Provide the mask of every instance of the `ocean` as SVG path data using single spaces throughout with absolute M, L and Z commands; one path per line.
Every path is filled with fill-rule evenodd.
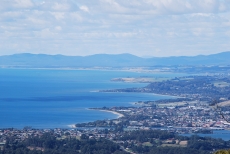
M 117 115 L 111 113 L 93 110 L 88 110 L 88 108 L 95 107 L 133 106 L 133 102 L 141 101 L 165 99 L 171 98 L 171 96 L 165 96 L 146 93 L 106 93 L 98 92 L 98 90 L 113 89 L 121 88 L 142 87 L 147 85 L 147 83 L 133 83 L 115 82 L 109 81 L 113 78 L 124 77 L 138 77 L 142 76 L 155 77 L 170 77 L 181 76 L 184 74 L 162 73 L 143 73 L 123 71 L 90 70 L 68 70 L 46 69 L 0 69 L 0 128 L 22 128 L 26 126 L 29 126 L 33 128 L 69 128 L 69 125 L 79 123 L 107 119 L 112 119 L 117 118 Z

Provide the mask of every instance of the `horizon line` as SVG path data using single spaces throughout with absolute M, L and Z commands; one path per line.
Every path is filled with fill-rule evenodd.
M 0 57 L 7 56 L 21 55 L 25 54 L 32 55 L 41 55 L 54 56 L 58 56 L 73 57 L 86 57 L 98 55 L 109 55 L 113 56 L 120 55 L 128 55 L 135 56 L 141 58 L 147 59 L 152 58 L 163 58 L 178 57 L 190 57 L 203 56 L 207 56 L 219 54 L 224 53 L 230 52 L 230 51 L 222 51 L 224 52 L 220 52 L 212 54 L 201 54 L 189 56 L 183 56 L 185 55 L 177 56 L 160 56 L 162 57 L 158 56 L 139 56 L 134 54 L 128 53 L 121 53 L 115 54 L 111 53 L 113 54 L 103 53 L 99 53 L 88 55 L 80 56 L 82 55 L 70 55 L 58 54 L 54 54 L 38 53 L 28 53 L 30 52 L 19 53 L 4 55 L 0 55 Z

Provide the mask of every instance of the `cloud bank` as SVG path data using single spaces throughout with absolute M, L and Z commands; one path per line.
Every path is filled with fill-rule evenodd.
M 116 54 L 119 53 L 129 53 L 141 56 L 170 56 L 187 55 L 210 54 L 230 50 L 230 0 L 134 0 L 96 0 L 92 1 L 74 0 L 46 0 L 42 1 L 34 0 L 0 0 L 0 55 L 4 55 L 24 52 L 54 54 L 75 55 L 88 55 L 100 53 Z

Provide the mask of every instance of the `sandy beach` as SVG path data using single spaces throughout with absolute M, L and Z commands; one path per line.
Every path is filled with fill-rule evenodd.
M 117 118 L 123 117 L 124 115 L 120 113 L 113 111 L 107 110 L 97 109 L 93 109 L 87 108 L 87 110 L 95 110 L 105 112 L 109 112 L 113 114 L 117 115 Z M 71 124 L 67 126 L 70 128 L 76 128 L 75 124 Z
M 123 117 L 124 115 L 120 113 L 114 111 L 106 110 L 99 110 L 97 111 L 109 112 L 117 115 L 118 117 L 117 118 Z
M 67 126 L 71 128 L 76 128 L 75 124 L 72 124 L 70 125 Z
M 117 118 L 123 117 L 124 115 L 115 111 L 105 110 L 101 109 L 97 109 L 87 108 L 89 110 L 95 110 L 105 112 L 109 112 L 114 114 L 118 116 Z

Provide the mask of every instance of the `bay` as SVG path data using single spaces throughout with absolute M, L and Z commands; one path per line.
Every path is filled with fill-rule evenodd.
M 126 77 L 138 77 L 142 76 L 159 77 L 170 77 L 181 76 L 185 74 L 161 73 L 142 73 L 134 72 L 116 71 L 94 70 L 74 70 L 28 69 L 0 69 L 0 128 L 7 128 L 11 127 L 18 128 L 22 128 L 26 126 L 30 126 L 34 128 L 68 128 L 68 125 L 78 123 L 107 119 L 113 119 L 118 117 L 111 113 L 92 110 L 86 108 L 97 107 L 132 106 L 132 102 L 163 99 L 170 98 L 170 96 L 166 96 L 143 93 L 105 93 L 97 92 L 98 90 L 123 88 L 140 87 L 146 86 L 146 83 L 133 83 L 113 82 L 109 81 L 113 78 Z
M 207 134 L 197 133 L 183 134 L 180 135 L 184 136 L 188 136 L 189 137 L 193 135 L 197 135 L 203 137 L 209 137 L 217 139 L 222 139 L 226 141 L 229 141 L 230 139 L 230 131 L 228 130 L 214 130 L 212 134 Z

